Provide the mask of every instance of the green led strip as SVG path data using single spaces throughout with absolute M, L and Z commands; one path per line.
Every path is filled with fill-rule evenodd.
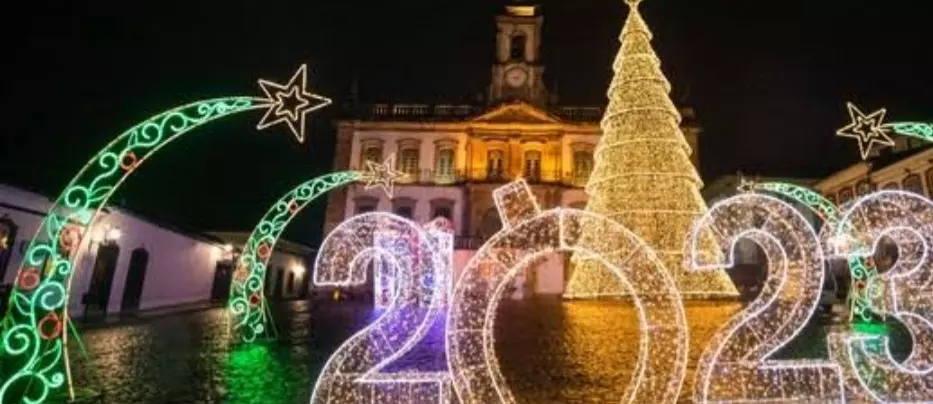
M 327 174 L 313 179 L 294 188 L 276 202 L 263 217 L 252 232 L 239 259 L 233 278 L 229 303 L 229 308 L 234 318 L 234 329 L 244 342 L 251 342 L 271 328 L 265 309 L 264 282 L 268 263 L 279 237 L 293 218 L 308 204 L 333 189 L 362 179 L 364 174 L 354 171 L 344 171 Z
M 854 287 L 850 291 L 852 316 L 856 319 L 856 323 L 875 323 L 873 314 L 882 312 L 874 307 L 874 303 L 883 293 L 882 285 L 878 281 L 878 270 L 872 263 L 866 263 L 862 257 L 852 256 L 847 259 Z M 774 193 L 789 198 L 806 206 L 815 213 L 825 222 L 825 226 L 830 226 L 834 229 L 842 218 L 837 206 L 818 193 L 805 187 L 787 183 L 774 182 L 756 183 L 754 189 Z
M 178 137 L 202 125 L 239 112 L 268 107 L 265 99 L 249 97 L 227 97 L 201 101 L 175 108 L 154 116 L 132 127 L 106 146 L 85 165 L 51 207 L 32 240 L 19 270 L 10 299 L 9 309 L 3 321 L 2 348 L 0 352 L 0 403 L 40 403 L 46 401 L 52 391 L 61 388 L 67 383 L 70 396 L 74 397 L 67 354 L 65 326 L 76 252 L 101 209 L 123 182 L 139 165 L 161 148 Z
M 898 122 L 884 125 L 893 129 L 896 134 L 912 137 L 924 140 L 924 141 L 933 143 L 933 124 L 914 122 Z

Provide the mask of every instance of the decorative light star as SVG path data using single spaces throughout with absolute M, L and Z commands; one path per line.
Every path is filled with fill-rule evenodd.
M 259 85 L 266 96 L 265 100 L 269 105 L 268 109 L 258 124 L 256 128 L 261 130 L 280 123 L 285 123 L 300 143 L 304 141 L 306 115 L 310 112 L 324 107 L 332 103 L 331 99 L 308 92 L 307 81 L 307 67 L 303 63 L 291 78 L 287 84 L 283 85 L 262 79 L 258 80 Z
M 853 103 L 849 102 L 847 106 L 851 120 L 850 124 L 838 130 L 837 135 L 843 137 L 848 137 L 857 139 L 862 159 L 866 160 L 872 148 L 876 143 L 885 146 L 894 146 L 895 142 L 891 138 L 888 133 L 889 127 L 883 123 L 886 110 L 880 109 L 867 115 L 860 110 Z
M 752 180 L 748 180 L 745 176 L 741 176 L 737 188 L 738 192 L 743 193 L 747 193 L 754 192 L 755 187 L 756 183 Z
M 381 164 L 371 161 L 366 161 L 367 169 L 363 176 L 366 181 L 365 190 L 380 186 L 389 198 L 393 198 L 393 187 L 395 182 L 406 177 L 406 174 L 395 170 L 395 154 L 393 153 Z

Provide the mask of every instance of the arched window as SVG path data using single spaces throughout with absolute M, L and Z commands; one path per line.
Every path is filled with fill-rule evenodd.
M 408 219 L 414 219 L 414 214 L 417 201 L 413 199 L 404 197 L 401 197 L 393 199 L 393 211 L 396 215 L 401 216 Z
M 525 60 L 527 37 L 522 33 L 518 33 L 510 37 L 510 58 L 514 60 Z
M 906 191 L 912 192 L 923 195 L 924 193 L 923 184 L 920 175 L 916 174 L 911 174 L 904 178 L 903 182 L 903 189 Z
M 573 168 L 574 166 L 573 181 L 574 185 L 584 185 L 588 179 L 593 168 L 593 155 L 591 151 L 585 150 L 579 150 L 574 152 L 573 157 Z
M 844 204 L 852 199 L 854 195 L 853 196 L 853 191 L 851 187 L 846 187 L 839 192 L 839 203 L 840 205 Z
M 85 313 L 86 319 L 89 312 L 95 314 L 100 311 L 105 316 L 108 308 L 112 285 L 118 259 L 120 252 L 120 248 L 115 242 L 111 241 L 100 244 L 97 251 L 89 285 L 86 293 L 82 300 L 85 305 Z
M 295 273 L 291 270 L 288 274 L 286 284 L 286 293 L 289 294 L 293 293 L 294 289 Z
M 863 196 L 868 194 L 873 191 L 873 185 L 867 180 L 861 180 L 856 186 L 856 194 L 859 196 Z
M 500 150 L 490 150 L 487 155 L 487 178 L 491 180 L 501 180 L 505 178 L 504 171 L 505 170 L 504 163 L 504 153 Z
M 450 183 L 454 181 L 454 160 L 455 154 L 453 148 L 442 148 L 436 153 L 435 172 L 435 181 L 439 183 Z
M 500 230 L 502 226 L 498 211 L 494 208 L 490 208 L 484 213 L 482 220 L 480 235 L 483 239 L 487 239 L 491 237 Z
M 405 146 L 400 149 L 397 165 L 397 170 L 408 175 L 408 181 L 415 181 L 418 179 L 419 163 L 419 149 L 411 146 Z
M 541 151 L 525 151 L 524 172 L 524 177 L 530 181 L 541 181 Z
M 371 161 L 375 163 L 379 163 L 383 162 L 383 141 L 380 139 L 368 139 L 361 142 L 360 168 L 365 169 L 367 168 L 366 161 Z
M 378 199 L 370 197 L 361 197 L 354 200 L 355 209 L 355 214 L 359 214 L 376 211 L 378 208 Z
M 925 175 L 927 184 L 927 188 L 932 196 L 933 196 L 933 168 L 930 168 L 926 170 Z
M 121 304 L 121 311 L 127 311 L 138 310 L 140 306 L 142 292 L 149 260 L 149 253 L 143 246 L 132 251 L 126 277 Z
M 453 214 L 455 203 L 455 201 L 448 199 L 435 199 L 430 201 L 431 211 L 431 215 L 430 219 L 432 220 L 438 217 L 443 217 L 453 222 Z
M 4 214 L 0 219 L 0 283 L 2 283 L 9 263 L 15 250 L 18 227 L 8 215 Z

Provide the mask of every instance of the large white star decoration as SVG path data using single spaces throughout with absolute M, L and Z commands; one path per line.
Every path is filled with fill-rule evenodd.
M 268 104 L 268 109 L 258 124 L 257 129 L 261 130 L 280 123 L 285 123 L 300 143 L 304 142 L 306 115 L 310 112 L 324 107 L 332 103 L 331 99 L 308 92 L 307 81 L 307 67 L 303 63 L 291 78 L 287 84 L 283 85 L 262 79 L 257 80 L 265 96 L 265 100 Z
M 847 106 L 851 121 L 848 125 L 839 129 L 837 135 L 843 137 L 848 137 L 857 139 L 862 159 L 867 159 L 872 147 L 876 144 L 887 146 L 894 146 L 895 143 L 888 134 L 889 128 L 883 121 L 887 110 L 883 109 L 878 110 L 867 115 L 860 110 L 853 103 L 849 102 Z
M 391 154 L 382 164 L 371 161 L 366 161 L 367 169 L 363 176 L 366 181 L 365 189 L 368 190 L 375 187 L 381 187 L 389 198 L 393 198 L 393 192 L 394 182 L 405 178 L 406 174 L 395 170 L 395 155 Z

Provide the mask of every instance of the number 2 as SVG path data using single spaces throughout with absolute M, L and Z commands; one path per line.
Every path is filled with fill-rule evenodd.
M 835 402 L 845 401 L 840 365 L 824 360 L 775 360 L 770 357 L 797 335 L 806 324 L 817 306 L 824 277 L 824 256 L 816 234 L 805 218 L 790 205 L 773 197 L 757 194 L 744 194 L 729 198 L 713 206 L 696 224 L 689 244 L 691 248 L 688 258 L 693 270 L 732 267 L 735 244 L 742 239 L 754 241 L 765 251 L 768 263 L 768 272 L 759 296 L 743 310 L 728 321 L 706 347 L 699 361 L 694 386 L 694 397 L 697 403 L 767 401 L 781 402 L 802 401 Z M 716 256 L 701 256 L 699 245 L 712 236 L 725 251 L 726 259 Z
M 358 285 L 365 282 L 368 264 L 374 260 L 391 266 L 392 281 L 387 283 L 394 288 L 387 310 L 374 322 L 347 340 L 326 363 L 312 393 L 311 403 L 441 402 L 446 402 L 449 392 L 449 372 L 419 372 L 381 373 L 384 368 L 405 354 L 424 336 L 439 314 L 448 291 L 445 285 L 449 276 L 449 259 L 452 246 L 451 234 L 436 227 L 423 230 L 416 224 L 400 217 L 384 213 L 369 213 L 356 216 L 344 222 L 328 236 L 318 254 L 314 271 L 314 284 L 338 286 Z

